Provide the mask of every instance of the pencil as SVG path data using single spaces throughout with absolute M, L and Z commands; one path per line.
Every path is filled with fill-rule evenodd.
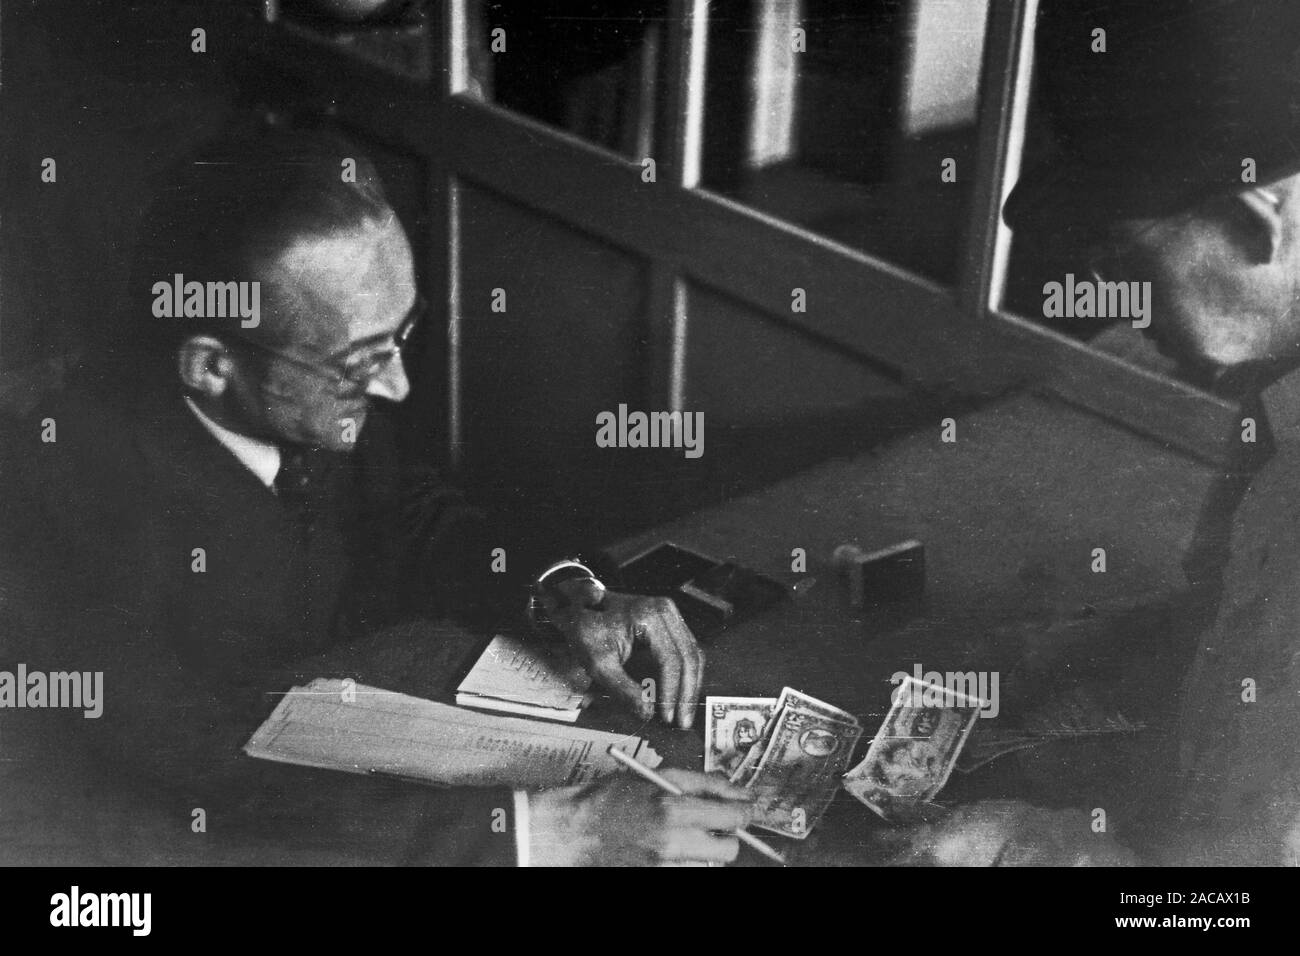
M 683 790 L 653 770 L 645 766 L 623 751 L 616 749 L 616 745 L 611 745 L 607 751 L 610 756 L 627 768 L 671 795 L 678 796 L 685 794 Z M 768 844 L 742 829 L 734 832 L 738 839 L 761 854 L 782 865 L 786 864 L 785 858 Z

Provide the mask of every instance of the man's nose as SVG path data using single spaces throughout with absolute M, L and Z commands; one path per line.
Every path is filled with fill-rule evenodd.
M 397 353 L 367 385 L 365 394 L 396 403 L 403 401 L 409 393 L 410 385 L 405 370 L 401 354 Z

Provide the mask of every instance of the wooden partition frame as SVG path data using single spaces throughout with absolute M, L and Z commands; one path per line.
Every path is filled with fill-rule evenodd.
M 647 263 L 650 278 L 648 406 L 681 409 L 688 393 L 683 352 L 691 322 L 708 320 L 688 313 L 687 283 L 700 283 L 895 370 L 908 380 L 979 395 L 1021 386 L 1054 395 L 1203 461 L 1227 461 L 1239 406 L 1181 382 L 1142 370 L 1034 322 L 1002 311 L 999 301 L 1009 241 L 999 210 L 1018 172 L 1032 63 L 1032 34 L 1038 0 L 999 0 L 991 5 L 983 53 L 976 176 L 959 281 L 951 288 L 696 186 L 708 0 L 672 0 L 659 79 L 655 184 L 641 181 L 642 163 L 467 94 L 467 0 L 444 0 L 435 7 L 431 39 L 434 82 L 422 85 L 350 59 L 344 53 L 251 23 L 248 46 L 277 61 L 278 68 L 347 88 L 336 102 L 340 116 L 425 159 L 429 166 L 433 261 L 428 264 L 433 294 L 447 306 L 449 431 L 452 460 L 459 460 L 463 442 L 459 209 L 462 183 L 487 190 L 610 243 Z M 797 285 L 817 292 L 806 313 L 790 314 L 790 290 Z

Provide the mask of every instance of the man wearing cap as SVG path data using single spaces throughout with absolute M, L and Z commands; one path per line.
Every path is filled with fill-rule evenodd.
M 8 554 L 34 569 L 48 631 L 30 649 L 47 668 L 103 673 L 103 716 L 71 721 L 61 741 L 44 750 L 45 771 L 61 765 L 72 777 L 62 792 L 87 796 L 64 825 L 91 823 L 100 861 L 163 862 L 611 864 L 730 860 L 738 850 L 732 832 L 748 820 L 750 797 L 718 778 L 671 770 L 679 797 L 624 774 L 584 786 L 529 793 L 491 788 L 439 790 L 252 760 L 240 748 L 290 685 L 332 672 L 323 661 L 366 661 L 370 635 L 411 614 L 444 615 L 476 605 L 497 618 L 523 616 L 528 591 L 492 573 L 493 548 L 506 546 L 513 566 L 528 568 L 521 529 L 489 524 L 457 491 L 396 461 L 377 436 L 386 424 L 382 408 L 407 398 L 406 347 L 422 314 L 409 242 L 373 168 L 354 146 L 329 133 L 261 127 L 237 132 L 190 158 L 159 186 L 157 203 L 145 219 L 125 316 L 100 343 L 98 387 L 71 387 L 7 444 L 4 529 Z M 609 695 L 648 718 L 692 726 L 704 657 L 670 601 L 608 592 L 581 560 L 567 559 L 532 566 L 534 624 L 559 629 Z M 655 661 L 660 692 L 654 701 L 622 669 L 638 646 Z M 209 309 L 208 283 L 235 283 L 243 309 Z M 427 630 L 406 632 L 406 641 L 438 639 Z M 69 756 L 84 747 L 84 767 Z
M 1044 3 L 1037 25 L 1037 64 L 1041 101 L 1051 120 L 1059 153 L 1021 178 L 1003 213 L 1020 240 L 1054 247 L 1048 257 L 1104 281 L 1150 281 L 1154 299 L 1146 335 L 1185 377 L 1239 400 L 1269 434 L 1262 455 L 1250 444 L 1211 494 L 1186 565 L 1193 602 L 1177 640 L 1186 641 L 1191 665 L 1183 690 L 1182 715 L 1167 737 L 1177 749 L 1176 810 L 1164 832 L 1126 832 L 1123 839 L 1147 861 L 1164 863 L 1297 865 L 1300 856 L 1300 438 L 1300 215 L 1300 4 L 1284 0 Z M 963 808 L 944 826 L 917 835 L 931 857 L 950 863 L 1056 863 L 1117 860 L 1086 813 L 1050 813 L 1000 801 Z M 1097 29 L 1104 30 L 1105 53 L 1097 50 Z

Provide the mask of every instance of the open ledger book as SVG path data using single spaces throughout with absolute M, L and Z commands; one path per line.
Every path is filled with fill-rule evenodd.
M 436 785 L 538 788 L 581 784 L 620 768 L 606 751 L 612 744 L 647 767 L 656 767 L 662 759 L 643 739 L 525 719 L 484 714 L 363 685 L 346 680 L 318 678 L 305 687 L 293 687 L 244 747 L 245 753 L 258 758 L 354 773 L 380 773 Z

